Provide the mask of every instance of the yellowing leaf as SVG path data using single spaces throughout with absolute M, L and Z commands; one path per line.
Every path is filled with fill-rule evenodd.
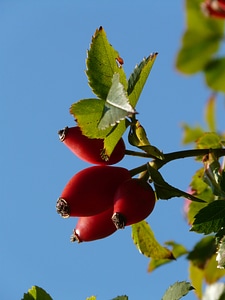
M 215 95 L 212 95 L 207 102 L 205 109 L 205 118 L 208 125 L 210 131 L 215 132 L 216 130 L 216 126 L 215 109 L 215 104 L 216 100 Z
M 202 299 L 202 288 L 204 276 L 203 270 L 197 267 L 191 262 L 190 261 L 189 270 L 189 275 L 191 282 L 192 286 L 196 289 L 194 291 L 198 298 L 201 299 Z
M 142 221 L 140 222 L 132 225 L 132 238 L 138 249 L 140 253 L 146 256 L 146 257 L 150 257 L 156 259 L 175 259 L 172 252 L 168 249 L 160 245 L 157 240 L 156 240 L 153 232 L 149 225 L 146 221 Z
M 220 279 L 225 276 L 225 270 L 217 268 L 216 254 L 214 254 L 209 260 L 207 264 L 205 269 L 204 270 L 204 276 L 205 280 L 208 284 L 212 284 L 219 280 Z

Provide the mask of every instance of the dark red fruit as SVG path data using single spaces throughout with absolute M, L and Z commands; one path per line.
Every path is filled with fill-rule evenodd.
M 57 211 L 61 216 L 65 218 L 71 216 L 89 216 L 97 214 L 102 212 L 113 206 L 113 198 L 116 190 L 121 183 L 132 177 L 127 169 L 121 167 L 101 166 L 93 166 L 88 168 L 84 169 L 73 176 L 66 185 L 60 197 L 57 201 L 56 207 Z
M 223 0 L 205 0 L 202 4 L 201 6 L 204 14 L 208 16 L 220 19 L 225 19 L 225 1 Z
M 104 139 L 91 139 L 86 136 L 82 134 L 81 129 L 77 126 L 75 127 L 66 127 L 58 132 L 60 140 L 78 157 L 83 160 L 90 163 L 100 165 L 112 165 L 118 163 L 124 157 L 125 153 L 125 145 L 123 139 L 121 138 L 114 149 L 112 153 L 109 158 L 104 152 Z
M 134 179 L 129 179 L 123 182 L 118 188 L 114 196 L 114 211 L 112 219 L 117 229 L 139 222 L 145 219 L 152 211 L 155 205 L 155 194 L 151 186 L 147 182 L 140 179 L 132 178 Z
M 71 237 L 71 241 L 84 242 L 91 241 L 104 238 L 112 234 L 116 231 L 116 228 L 111 219 L 111 218 L 113 211 L 113 207 L 112 207 L 107 210 L 99 214 L 91 216 L 85 217 L 81 217 L 79 218 L 75 228 Z

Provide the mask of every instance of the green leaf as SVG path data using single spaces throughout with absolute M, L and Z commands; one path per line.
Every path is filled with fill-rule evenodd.
M 178 189 L 170 185 L 165 181 L 160 173 L 160 172 L 150 165 L 150 162 L 147 166 L 147 167 L 149 174 L 151 180 L 153 181 L 155 189 L 157 196 L 157 198 L 162 199 L 169 199 L 175 197 L 184 197 L 190 200 L 198 202 L 205 202 L 204 200 L 197 198 L 192 195 Z
M 125 73 L 122 67 L 118 65 L 116 60 L 119 56 L 119 53 L 112 46 L 108 41 L 105 30 L 101 27 L 97 29 L 93 37 L 92 36 L 92 41 L 88 53 L 87 62 L 86 60 L 87 68 L 86 73 L 88 77 L 88 81 L 90 86 L 95 94 L 101 99 L 106 99 L 112 84 L 113 73 L 119 73 L 120 77 L 120 81 L 123 86 L 127 91 L 127 82 Z
M 220 164 L 217 158 L 213 153 L 209 153 L 209 155 L 205 156 L 205 159 L 203 160 L 205 169 L 204 174 L 203 180 L 211 187 L 213 194 L 219 196 L 223 198 L 225 197 L 225 193 L 221 187 L 221 183 L 222 179 L 220 168 Z
M 199 126 L 192 127 L 187 124 L 184 124 L 182 125 L 183 129 L 183 134 L 182 143 L 184 144 L 188 144 L 196 142 L 196 140 L 202 136 L 204 132 L 202 128 Z
M 189 282 L 181 281 L 183 282 L 177 282 L 169 287 L 165 294 L 164 295 L 162 299 L 163 300 L 169 300 L 174 299 L 172 300 L 177 300 L 181 299 L 181 298 L 189 293 L 189 291 L 193 290 L 194 289 Z
M 197 148 L 200 149 L 205 149 L 212 148 L 210 149 L 222 148 L 221 138 L 217 133 L 211 132 L 205 132 L 197 141 Z
M 223 38 L 224 26 L 224 22 L 210 18 L 207 18 L 202 12 L 200 6 L 202 0 L 186 0 L 186 11 L 187 27 L 182 39 L 182 44 L 180 49 L 177 55 L 176 62 L 176 66 L 178 70 L 186 74 L 192 74 L 197 72 L 203 70 L 206 65 L 209 61 L 214 53 L 219 49 L 220 43 Z
M 119 81 L 119 75 L 120 74 L 116 73 L 113 76 L 112 83 L 112 87 L 111 85 L 105 104 L 103 114 L 99 123 L 98 126 L 99 129 L 102 130 L 111 126 L 114 126 L 126 117 L 131 116 L 136 113 L 132 106 L 130 105 L 129 100 L 123 86 Z
M 128 82 L 128 87 L 127 91 L 129 96 L 130 102 L 133 107 L 136 107 L 138 100 L 143 89 L 147 79 L 157 56 L 157 53 L 153 53 L 146 58 L 144 58 L 140 64 L 136 66 L 133 72 L 130 76 Z
M 216 130 L 216 121 L 215 108 L 216 100 L 215 95 L 212 95 L 207 102 L 205 109 L 205 119 L 207 124 L 210 131 L 215 132 Z
M 43 289 L 40 287 L 36 286 L 32 286 L 32 288 L 28 290 L 28 293 L 24 294 L 24 296 L 22 300 L 52 300 L 52 299 L 48 293 Z
M 221 240 L 219 244 L 218 250 L 217 253 L 216 260 L 218 264 L 218 266 L 217 267 L 221 269 L 225 269 L 225 235 Z
M 213 233 L 217 233 L 221 228 L 225 226 L 225 201 L 223 200 L 217 200 L 210 203 L 205 207 L 200 210 L 195 217 L 195 219 L 192 226 L 191 231 L 194 231 L 200 233 L 208 234 Z
M 196 266 L 201 269 L 204 269 L 209 259 L 215 254 L 216 250 L 215 238 L 212 236 L 208 236 L 203 238 L 197 243 L 192 251 L 190 251 L 187 257 L 188 260 L 192 261 L 192 263 Z
M 221 57 L 223 58 L 215 58 L 210 61 L 206 66 L 204 70 L 205 75 L 205 79 L 208 86 L 213 90 L 217 92 L 221 92 L 225 93 L 225 84 L 224 86 L 225 78 L 225 57 Z
M 72 105 L 70 109 L 70 113 L 74 116 L 78 124 L 82 131 L 82 133 L 90 138 L 103 138 L 107 136 L 110 132 L 112 129 L 112 127 L 104 130 L 100 130 L 98 127 L 98 124 L 100 120 L 103 113 L 105 102 L 104 100 L 100 99 L 83 99 L 73 104 Z
M 115 127 L 111 133 L 104 138 L 104 150 L 106 155 L 110 156 L 113 150 L 120 139 L 125 131 L 128 125 L 126 121 L 127 120 L 123 120 Z
M 156 240 L 153 232 L 149 225 L 146 221 L 141 221 L 141 222 L 131 225 L 132 229 L 132 238 L 140 253 L 146 256 L 146 257 L 150 257 L 154 259 L 174 259 L 173 253 L 168 249 L 160 245 L 157 240 Z
M 111 299 L 114 300 L 128 300 L 128 296 L 124 295 L 122 296 L 116 296 L 118 297 Z
M 176 259 L 188 253 L 187 249 L 182 245 L 180 244 L 178 244 L 172 241 L 165 242 L 165 245 L 172 247 L 172 251 L 173 255 L 175 258 Z M 161 266 L 170 262 L 172 261 L 169 259 L 151 259 L 149 264 L 148 267 L 148 272 L 151 272 L 157 268 Z

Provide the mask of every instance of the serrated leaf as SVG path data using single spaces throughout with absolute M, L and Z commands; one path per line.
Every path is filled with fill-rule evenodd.
M 216 123 L 215 108 L 216 100 L 215 95 L 212 95 L 207 102 L 205 109 L 205 119 L 207 124 L 210 131 L 215 132 L 216 130 Z
M 53 300 L 49 294 L 43 289 L 40 287 L 36 286 L 32 286 L 32 288 L 28 290 L 28 293 L 24 294 L 24 296 L 22 300 Z
M 89 84 L 95 94 L 101 99 L 106 99 L 112 83 L 112 78 L 114 73 L 120 73 L 120 81 L 127 91 L 127 82 L 125 73 L 122 67 L 118 65 L 116 59 L 120 57 L 118 51 L 116 51 L 108 41 L 105 30 L 101 27 L 97 29 L 92 39 L 86 62 L 87 66 L 86 75 L 87 73 Z
M 206 65 L 209 61 L 214 53 L 219 49 L 220 44 L 221 40 L 222 42 L 224 29 L 223 22 L 211 18 L 207 18 L 202 12 L 200 6 L 202 0 L 186 0 L 186 11 L 187 27 L 182 39 L 182 44 L 180 49 L 177 55 L 176 62 L 176 66 L 178 70 L 186 74 L 192 74 L 202 70 Z
M 213 90 L 217 92 L 221 92 L 225 93 L 225 84 L 224 86 L 225 78 L 225 57 L 221 58 L 215 58 L 210 61 L 206 66 L 204 70 L 205 78 L 207 85 Z
M 149 225 L 146 221 L 141 221 L 141 222 L 131 225 L 132 229 L 132 238 L 134 242 L 140 253 L 146 256 L 146 257 L 150 257 L 156 259 L 174 259 L 173 253 L 168 249 L 160 245 L 157 240 L 156 240 L 153 232 Z
M 101 130 L 98 128 L 98 124 L 101 118 L 104 108 L 105 101 L 101 99 L 83 99 L 71 105 L 70 112 L 73 115 L 82 131 L 83 134 L 91 138 L 103 138 L 107 136 L 110 132 L 112 129 L 112 127 L 105 130 Z
M 164 199 L 169 199 L 175 197 L 184 197 L 190 200 L 198 202 L 205 202 L 204 200 L 197 198 L 192 195 L 178 189 L 168 184 L 163 178 L 159 171 L 157 170 L 149 164 L 148 163 L 147 167 L 149 174 L 150 177 L 154 184 L 155 189 L 157 196 L 157 198 Z
M 220 242 L 218 248 L 217 253 L 216 260 L 218 264 L 217 268 L 224 269 L 225 267 L 225 237 L 223 237 Z
M 171 252 L 172 250 L 173 255 L 175 258 L 176 259 L 188 253 L 187 249 L 182 245 L 174 242 L 173 241 L 169 241 L 164 243 L 166 244 L 164 245 L 172 247 Z M 148 267 L 148 272 L 151 272 L 157 268 L 161 266 L 170 262 L 172 261 L 169 259 L 151 259 L 149 264 Z
M 217 133 L 211 132 L 205 132 L 197 141 L 197 148 L 200 149 L 206 149 L 210 148 L 213 149 L 220 148 L 222 147 L 221 138 Z
M 131 116 L 136 113 L 135 109 L 130 105 L 129 100 L 123 86 L 119 81 L 119 75 L 120 74 L 117 73 L 113 74 L 112 83 L 108 94 L 105 103 L 102 117 L 97 127 L 101 130 L 105 129 L 111 126 L 114 126 L 126 117 Z
M 209 259 L 215 254 L 216 250 L 215 238 L 212 236 L 208 236 L 203 238 L 195 245 L 193 250 L 189 252 L 188 256 L 187 257 L 188 260 L 192 261 L 193 265 L 194 265 L 201 269 L 204 269 Z
M 145 58 L 144 58 L 140 64 L 136 66 L 133 72 L 130 76 L 128 82 L 128 87 L 127 91 L 129 96 L 130 102 L 133 107 L 136 107 L 136 105 L 143 89 L 150 72 L 155 61 L 158 53 L 154 53 Z
M 164 295 L 162 299 L 163 300 L 169 300 L 174 299 L 172 300 L 177 300 L 181 299 L 181 298 L 189 293 L 189 291 L 193 290 L 194 289 L 189 282 L 181 281 L 183 282 L 177 282 L 168 288 L 168 289 Z
M 111 299 L 114 300 L 128 300 L 128 296 L 124 295 L 122 296 L 116 296 L 118 297 Z
M 200 210 L 195 217 L 195 219 L 192 226 L 191 231 L 194 231 L 200 233 L 208 234 L 213 233 L 217 233 L 221 228 L 225 226 L 225 200 L 217 200 L 210 203 L 205 207 Z

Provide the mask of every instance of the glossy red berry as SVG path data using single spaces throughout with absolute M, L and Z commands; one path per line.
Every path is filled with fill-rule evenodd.
M 116 231 L 116 228 L 111 219 L 111 218 L 113 211 L 113 207 L 112 207 L 107 210 L 99 214 L 91 216 L 85 217 L 81 217 L 79 218 L 75 228 L 71 237 L 71 241 L 83 242 L 92 241 L 104 238 L 112 234 Z
M 81 129 L 77 126 L 75 127 L 66 127 L 58 132 L 60 140 L 78 157 L 83 160 L 90 163 L 100 165 L 112 165 L 117 163 L 122 160 L 125 154 L 125 144 L 122 138 L 118 142 L 112 153 L 109 158 L 103 151 L 104 147 L 104 139 L 91 139 L 84 135 L 82 133 Z
M 155 205 L 155 194 L 151 186 L 147 182 L 140 179 L 133 178 L 125 181 L 119 186 L 114 196 L 114 211 L 112 219 L 117 229 L 139 222 L 145 219 L 152 211 Z
M 225 1 L 223 0 L 205 0 L 202 4 L 201 6 L 204 14 L 208 16 L 220 19 L 225 19 Z
M 65 218 L 71 216 L 89 216 L 97 214 L 113 206 L 113 197 L 116 190 L 121 183 L 132 177 L 127 169 L 121 167 L 105 166 L 93 166 L 88 168 L 84 169 L 73 176 L 66 185 L 60 197 L 57 201 L 56 207 L 57 211 L 61 216 Z

